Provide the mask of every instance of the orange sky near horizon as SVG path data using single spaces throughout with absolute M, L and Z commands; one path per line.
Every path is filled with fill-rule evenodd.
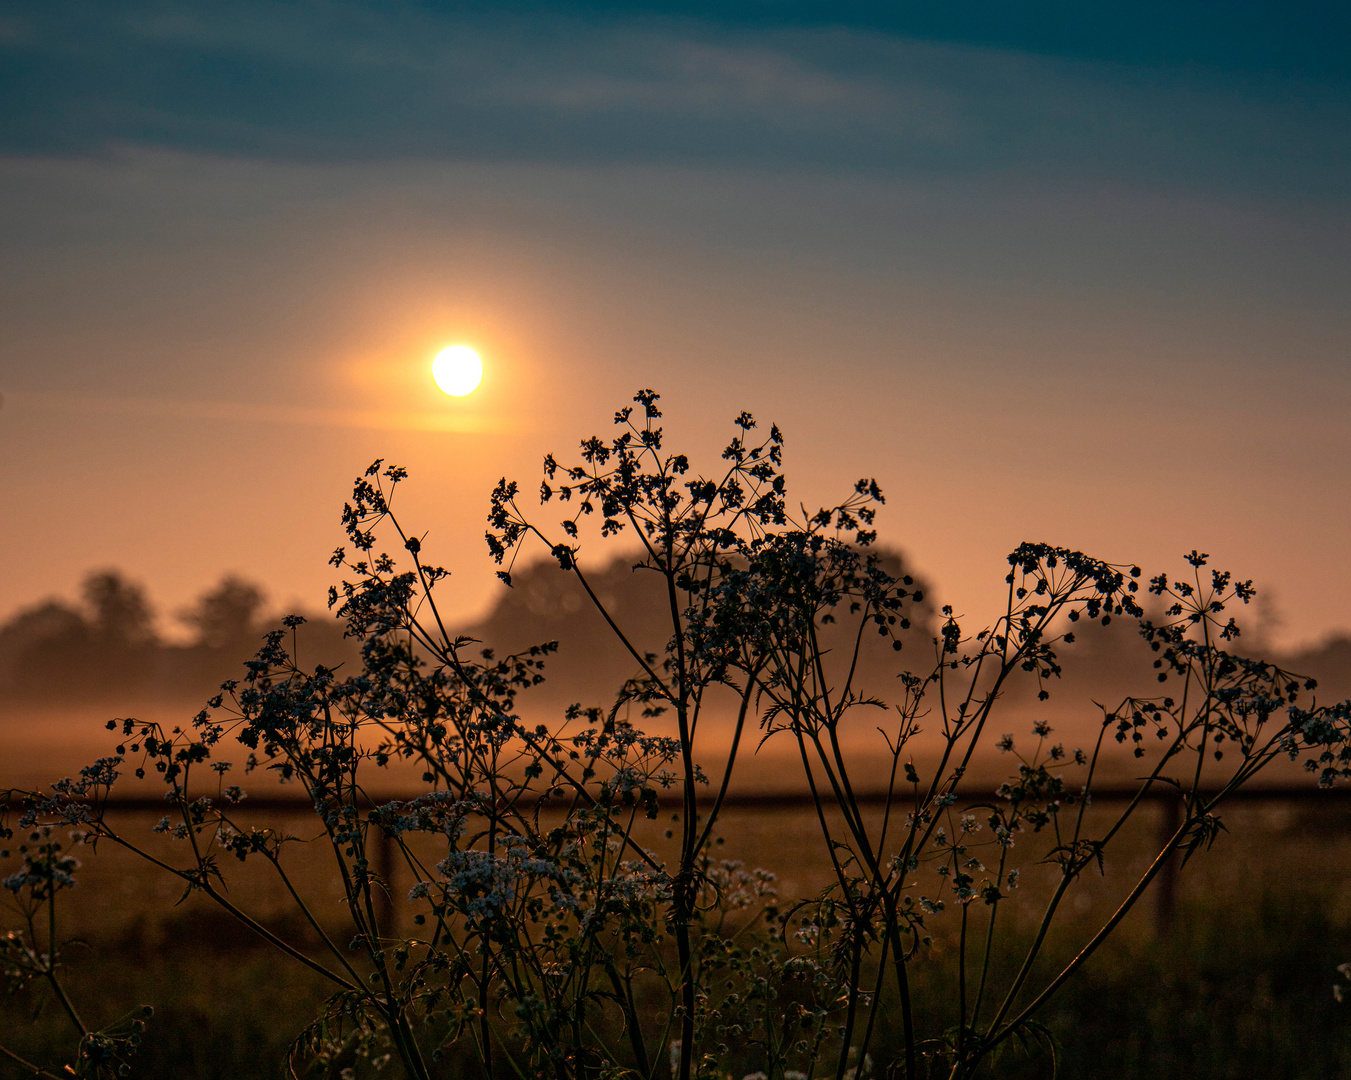
M 505 474 L 533 492 L 544 452 L 568 453 L 644 386 L 661 391 L 670 446 L 712 463 L 742 408 L 785 430 L 791 494 L 812 506 L 844 494 L 859 476 L 875 475 L 889 498 L 879 528 L 960 612 L 983 624 L 1000 604 L 1005 552 L 1034 539 L 1174 573 L 1193 546 L 1270 592 L 1269 627 L 1288 645 L 1351 628 L 1351 581 L 1342 564 L 1351 463 L 1346 356 L 1351 320 L 1331 279 L 1301 279 L 1311 252 L 1341 274 L 1340 219 L 1318 223 L 1259 205 L 1048 191 L 1029 185 L 931 187 L 863 177 L 779 177 L 712 170 L 425 165 L 311 166 L 128 152 L 99 162 L 29 159 L 0 161 L 0 192 L 9 197 L 0 354 L 0 496 L 7 508 L 9 572 L 0 590 L 0 619 L 49 595 L 73 596 L 84 571 L 114 565 L 145 585 L 166 619 L 228 570 L 262 583 L 277 607 L 320 608 L 334 572 L 327 566 L 352 478 L 377 456 L 411 469 L 401 504 L 435 558 L 455 571 L 452 594 L 468 622 L 490 605 L 497 586 L 482 538 L 490 487 Z M 431 357 L 459 341 L 483 354 L 484 384 L 463 400 L 445 397 L 430 380 Z M 38 206 L 48 225 L 26 225 Z

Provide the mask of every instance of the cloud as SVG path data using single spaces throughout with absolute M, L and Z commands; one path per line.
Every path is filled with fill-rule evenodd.
M 0 38 L 0 154 L 97 156 L 122 145 L 290 161 L 435 160 L 650 164 L 939 173 L 1009 170 L 1118 183 L 1335 196 L 1350 163 L 1351 92 L 1300 42 L 1272 52 L 1267 71 L 1256 72 L 1249 41 L 1226 23 L 1235 68 L 1196 65 L 1185 51 L 1161 66 L 1142 38 L 1124 56 L 1104 55 L 1094 36 L 956 33 L 954 27 L 907 26 L 845 8 L 833 19 L 812 5 L 790 5 L 796 17 L 769 18 L 733 8 L 721 18 L 695 4 L 662 8 L 568 5 L 548 9 L 399 6 L 377 10 L 349 4 L 99 5 L 52 3 L 7 18 Z
M 446 411 L 350 409 L 322 408 L 252 402 L 182 400 L 148 397 L 88 396 L 48 391 L 8 391 L 0 399 L 0 405 L 25 412 L 227 422 L 285 427 L 328 427 L 385 431 L 433 432 L 465 434 L 491 434 L 509 430 L 500 418 Z M 521 424 L 513 420 L 510 429 L 519 432 Z

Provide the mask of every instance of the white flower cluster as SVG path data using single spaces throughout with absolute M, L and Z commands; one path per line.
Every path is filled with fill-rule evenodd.
M 556 859 L 534 856 L 523 850 L 524 844 L 515 837 L 506 837 L 497 852 L 477 850 L 452 851 L 435 868 L 446 880 L 445 889 L 472 928 L 493 920 L 505 912 L 529 891 L 532 882 L 547 881 L 550 901 L 555 911 L 576 912 L 578 904 L 573 892 L 578 880 L 576 873 Z M 427 895 L 420 884 L 415 886 L 409 900 Z
M 46 896 L 58 889 L 73 887 L 76 883 L 73 875 L 80 865 L 79 860 L 70 855 L 54 856 L 26 857 L 19 870 L 0 881 L 0 885 L 16 894 L 28 887 L 40 897 Z

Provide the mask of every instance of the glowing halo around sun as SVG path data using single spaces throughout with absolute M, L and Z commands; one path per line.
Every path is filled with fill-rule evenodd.
M 474 350 L 464 345 L 453 345 L 441 351 L 433 362 L 432 370 L 434 381 L 443 392 L 453 397 L 463 397 L 473 392 L 480 384 L 483 372 L 481 359 Z

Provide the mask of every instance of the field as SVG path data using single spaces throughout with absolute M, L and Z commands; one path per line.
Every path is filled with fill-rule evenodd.
M 1324 801 L 1251 801 L 1230 810 L 1229 832 L 1182 870 L 1173 901 L 1140 906 L 1042 1016 L 1056 1040 L 1059 1073 L 1064 1077 L 1333 1078 L 1351 1073 L 1351 1005 L 1333 999 L 1338 965 L 1351 957 L 1351 816 L 1346 799 L 1331 797 Z M 175 882 L 104 849 L 84 862 L 82 882 L 61 915 L 66 931 L 88 942 L 68 957 L 72 994 L 98 1023 L 146 1002 L 157 1008 L 138 1058 L 138 1074 L 149 1077 L 272 1077 L 284 1075 L 284 1053 L 328 992 L 318 977 L 272 951 L 200 897 L 181 898 Z M 756 808 L 725 810 L 720 853 L 776 871 L 782 896 L 808 896 L 829 882 L 829 867 L 813 853 L 816 824 L 809 810 Z M 1157 808 L 1148 808 L 1135 841 L 1107 862 L 1105 876 L 1084 883 L 1048 959 L 1065 959 L 1107 914 L 1157 826 Z M 71 1051 L 68 1031 L 52 1003 L 24 995 L 5 1000 L 0 1020 L 8 1045 L 29 1056 L 57 1062 Z M 277 882 L 253 873 L 229 876 L 231 896 L 271 927 L 303 943 L 308 940 Z M 291 856 L 294 875 L 316 910 L 342 923 L 341 897 L 326 873 L 325 851 L 297 842 Z M 915 965 L 919 1018 L 946 1007 L 925 995 L 948 983 L 954 942 L 951 927 L 937 922 L 931 954 Z M 986 1072 L 991 1078 L 1052 1076 L 1052 1055 L 1044 1046 L 1008 1053 Z M 1038 916 L 1031 903 L 1015 906 L 1016 937 L 1027 938 Z M 399 914 L 411 878 L 396 871 L 393 910 Z M 126 831 L 146 835 L 154 817 L 128 814 Z M 890 1057 L 899 1035 L 881 1030 L 877 1056 Z M 1024 900 L 1042 892 L 1031 874 L 1020 889 Z M 288 822 L 298 837 L 314 827 L 298 815 Z M 2 1078 L 29 1075 L 15 1065 L 0 1064 Z

